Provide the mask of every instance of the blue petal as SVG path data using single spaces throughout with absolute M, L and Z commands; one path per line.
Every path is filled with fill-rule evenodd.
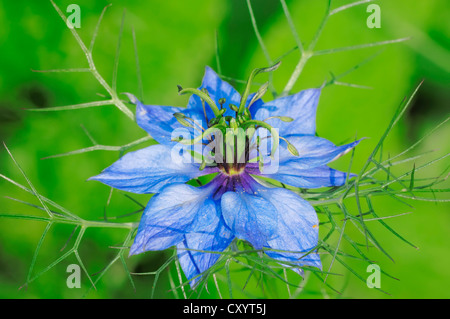
M 279 129 L 280 136 L 286 137 L 289 135 L 314 135 L 316 126 L 316 111 L 320 94 L 320 89 L 308 89 L 293 95 L 276 99 L 261 106 L 256 113 L 255 119 L 262 121 L 272 116 L 286 116 L 295 119 L 291 122 L 284 122 L 279 119 L 272 119 L 266 121 L 273 127 Z
M 176 119 L 173 114 L 177 112 L 183 112 L 185 109 L 167 106 L 151 105 L 145 105 L 132 94 L 126 93 L 132 103 L 136 104 L 136 120 L 138 125 L 148 133 L 159 143 L 164 144 L 173 144 L 171 137 L 173 131 L 178 128 L 184 128 Z
M 184 240 L 186 234 L 194 232 L 201 232 L 208 228 L 209 222 L 218 216 L 214 202 L 209 197 L 212 189 L 206 188 L 198 188 L 184 184 L 172 184 L 163 189 L 161 193 L 152 197 L 147 205 L 140 222 L 135 240 L 130 250 L 130 255 L 138 254 L 150 250 L 163 250 L 180 243 Z
M 198 176 L 211 173 L 215 170 L 207 168 L 201 172 L 199 169 L 199 164 L 190 163 L 194 160 L 187 154 L 183 157 L 177 157 L 172 154 L 172 148 L 165 145 L 153 145 L 146 148 L 136 151 L 128 153 L 103 171 L 101 174 L 90 178 L 90 180 L 96 180 L 115 188 L 126 191 L 137 193 L 155 193 L 160 191 L 164 186 L 174 183 L 183 183 Z
M 240 101 L 240 94 L 227 82 L 222 80 L 210 67 L 206 67 L 205 72 L 200 89 L 207 89 L 209 95 L 219 108 L 219 99 L 223 98 L 227 99 L 223 106 L 228 109 L 229 114 L 225 114 L 224 116 L 228 115 L 232 115 L 232 111 L 229 108 L 229 104 L 239 105 Z M 189 99 L 188 109 L 197 112 L 197 114 L 204 114 L 203 107 L 201 100 L 198 96 L 194 95 Z M 208 120 L 209 120 L 215 116 L 211 109 L 207 103 L 205 103 L 205 108 Z
M 294 187 L 307 188 L 315 188 L 337 186 L 341 186 L 345 184 L 347 176 L 347 173 L 333 169 L 325 165 L 313 168 L 300 170 L 296 169 L 293 169 L 287 165 L 279 166 L 278 172 L 268 175 L 262 175 L 268 177 L 269 177 L 283 183 Z M 350 174 L 349 178 L 356 176 L 355 174 Z
M 340 146 L 336 146 L 331 142 L 325 139 L 313 136 L 289 136 L 288 141 L 299 151 L 299 156 L 292 155 L 288 150 L 285 142 L 282 140 L 275 156 L 279 161 L 278 166 L 275 165 L 271 170 L 264 170 L 260 172 L 256 165 L 248 165 L 247 171 L 251 174 L 259 175 L 274 179 L 286 184 L 296 187 L 307 188 L 316 188 L 332 186 L 340 186 L 344 184 L 346 180 L 346 173 L 338 171 L 326 166 L 328 163 L 347 153 L 360 142 L 360 140 Z M 356 176 L 352 174 L 348 177 Z
M 304 255 L 316 247 L 318 243 L 318 232 L 319 232 L 317 215 L 313 207 L 305 200 L 290 190 L 279 188 L 270 189 L 261 187 L 257 192 L 275 207 L 278 215 L 278 223 L 276 229 L 276 236 L 268 241 L 265 247 L 278 251 L 266 251 L 267 255 L 275 259 L 282 261 L 290 261 L 300 266 L 304 265 L 313 266 L 321 269 L 321 262 L 318 254 L 314 252 Z
M 272 204 L 260 196 L 254 195 L 241 191 L 235 192 L 227 192 L 222 196 L 221 205 L 224 221 L 237 238 L 246 240 L 252 244 L 257 249 L 261 249 L 266 242 L 271 238 L 276 231 L 277 225 L 277 215 L 276 210 Z
M 180 128 L 185 129 L 172 115 L 177 112 L 182 113 L 192 118 L 205 128 L 207 124 L 205 117 L 205 111 L 208 120 L 212 119 L 215 115 L 207 103 L 204 110 L 202 100 L 195 94 L 190 97 L 187 109 L 167 106 L 151 105 L 145 105 L 141 102 L 133 95 L 129 93 L 125 93 L 129 98 L 132 103 L 136 104 L 136 120 L 139 126 L 149 133 L 155 140 L 162 144 L 173 144 L 171 137 L 173 131 Z M 211 68 L 206 67 L 205 74 L 199 89 L 207 89 L 209 94 L 219 108 L 219 99 L 225 98 L 226 102 L 223 105 L 227 110 L 223 116 L 234 116 L 236 113 L 229 108 L 229 103 L 239 106 L 241 97 L 239 93 L 227 82 L 222 80 Z M 253 117 L 256 111 L 263 103 L 261 99 L 257 99 L 251 107 L 251 113 Z M 250 94 L 246 102 L 246 106 L 250 102 L 254 95 Z
M 230 244 L 234 237 L 230 231 L 225 225 L 219 213 L 212 219 L 208 221 L 208 226 L 201 232 L 189 233 L 185 235 L 185 240 L 181 243 L 177 245 L 178 255 L 179 261 L 185 275 L 190 282 L 191 287 L 195 286 L 200 278 L 202 273 L 208 270 L 218 260 L 221 255 L 219 253 L 225 250 Z M 201 251 L 214 251 L 218 253 L 207 253 Z M 220 207 L 216 207 L 220 213 Z
M 299 156 L 295 156 L 290 153 L 285 142 L 281 141 L 279 149 L 279 158 L 280 166 L 286 165 L 293 169 L 304 169 L 321 166 L 330 162 L 347 153 L 360 142 L 360 140 L 347 144 L 339 146 L 335 146 L 333 143 L 326 139 L 314 136 L 291 136 L 286 139 L 297 149 Z
M 207 89 L 209 94 L 217 103 L 220 98 L 227 98 L 227 104 L 232 103 L 236 105 L 240 102 L 240 94 L 227 82 L 222 80 L 208 65 L 205 69 L 205 74 L 203 78 L 201 88 Z
M 280 171 L 284 174 L 296 171 L 302 171 L 313 168 L 323 166 L 346 154 L 361 141 L 360 140 L 340 146 L 336 146 L 331 142 L 323 138 L 307 135 L 301 136 L 290 136 L 287 140 L 295 147 L 299 154 L 298 156 L 293 155 L 288 149 L 286 142 L 281 140 L 279 146 L 274 155 L 274 161 L 269 157 L 272 147 L 272 142 L 270 138 L 263 138 L 258 152 L 263 156 L 264 162 L 264 168 L 261 173 L 256 165 L 247 165 L 246 169 L 252 174 L 262 175 L 272 178 Z M 258 154 L 254 145 L 255 142 L 252 139 L 252 146 L 250 152 L 250 159 L 254 159 Z M 264 137 L 262 134 L 260 137 Z
M 261 107 L 264 103 L 262 99 L 257 99 L 250 107 L 250 113 L 252 118 L 255 118 L 257 112 Z M 248 107 L 248 105 L 253 98 L 256 93 L 252 93 L 251 95 L 250 93 L 246 102 L 246 107 Z
M 183 272 L 188 280 L 191 287 L 195 287 L 195 286 L 200 278 L 200 274 L 202 273 L 197 266 L 191 254 L 192 252 L 188 248 L 185 240 L 178 244 L 177 245 L 177 252 L 178 260 L 183 271 Z
M 240 105 L 241 97 L 239 93 L 234 89 L 232 85 L 220 78 L 217 73 L 207 66 L 205 72 L 202 82 L 202 84 L 199 89 L 207 89 L 210 96 L 220 109 L 219 99 L 225 98 L 226 101 L 222 107 L 227 109 L 223 116 L 235 116 L 235 112 L 230 109 L 229 104 Z M 187 109 L 192 114 L 197 114 L 197 117 L 204 116 L 203 105 L 200 98 L 196 95 L 192 95 L 189 101 Z M 258 99 L 253 105 L 250 110 L 252 115 L 263 103 L 261 99 Z M 213 112 L 206 102 L 205 107 L 206 115 L 209 120 L 215 117 Z M 254 94 L 250 94 L 246 102 L 247 106 Z

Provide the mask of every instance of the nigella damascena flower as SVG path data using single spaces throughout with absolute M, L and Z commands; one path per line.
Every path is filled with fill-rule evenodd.
M 129 98 L 136 106 L 136 122 L 159 143 L 137 151 L 128 153 L 97 176 L 91 178 L 118 189 L 136 193 L 155 193 L 144 210 L 134 242 L 130 250 L 130 255 L 177 246 L 180 264 L 187 278 L 195 285 L 202 273 L 210 268 L 235 238 L 246 240 L 256 249 L 263 249 L 267 255 L 279 261 L 321 268 L 321 261 L 315 249 L 318 243 L 318 218 L 312 206 L 297 194 L 285 188 L 270 187 L 260 182 L 257 177 L 268 177 L 290 186 L 302 188 L 314 188 L 343 185 L 346 180 L 346 173 L 330 168 L 327 164 L 352 149 L 358 142 L 337 146 L 325 139 L 315 136 L 315 119 L 320 89 L 310 89 L 265 103 L 260 98 L 264 92 L 264 88 L 255 94 L 249 94 L 250 80 L 242 97 L 229 83 L 222 81 L 212 69 L 207 67 L 200 89 L 179 89 L 181 93 L 192 93 L 186 109 L 143 104 L 130 94 Z M 188 182 L 201 176 L 211 174 L 215 176 L 205 185 L 193 186 Z M 258 130 L 267 132 L 266 136 L 258 135 Z M 196 145 L 205 146 L 200 152 Z

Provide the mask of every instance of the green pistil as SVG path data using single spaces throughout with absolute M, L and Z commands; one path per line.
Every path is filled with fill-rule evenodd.
M 247 100 L 250 93 L 250 89 L 252 81 L 253 81 L 254 77 L 260 73 L 270 72 L 276 70 L 279 66 L 281 63 L 281 61 L 276 64 L 270 67 L 264 68 L 260 68 L 254 69 L 250 75 L 246 85 L 246 87 L 242 96 L 238 112 L 238 114 L 242 114 L 244 111 L 246 107 L 245 106 Z M 263 90 L 265 94 L 264 87 L 266 85 L 263 85 Z M 267 87 L 265 87 L 266 91 Z M 257 95 L 259 95 L 258 92 Z
M 220 116 L 224 113 L 224 109 L 220 110 L 219 109 L 216 104 L 208 94 L 200 90 L 193 88 L 188 88 L 184 89 L 180 86 L 178 86 L 178 90 L 179 95 L 184 95 L 182 94 L 190 93 L 194 94 L 198 96 L 206 102 L 211 108 L 216 118 Z

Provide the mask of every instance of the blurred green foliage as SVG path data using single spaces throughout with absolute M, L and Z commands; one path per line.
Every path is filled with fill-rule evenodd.
M 95 220 L 126 214 L 140 208 L 120 192 L 114 192 L 108 205 L 109 189 L 98 182 L 85 182 L 119 157 L 117 152 L 93 152 L 65 157 L 41 160 L 47 156 L 92 146 L 84 127 L 98 143 L 106 145 L 123 145 L 144 136 L 144 132 L 115 108 L 107 106 L 71 111 L 35 113 L 23 109 L 76 104 L 103 99 L 96 93 L 105 94 L 92 76 L 85 73 L 36 73 L 31 70 L 88 67 L 83 53 L 50 3 L 46 1 L 0 1 L 0 135 L 40 193 L 85 218 Z M 340 81 L 370 87 L 366 89 L 337 85 L 326 87 L 321 97 L 317 119 L 318 134 L 338 144 L 356 137 L 370 137 L 357 147 L 352 170 L 358 172 L 380 137 L 401 100 L 424 78 L 424 83 L 407 115 L 391 134 L 384 148 L 385 154 L 395 155 L 416 141 L 448 115 L 450 100 L 450 4 L 447 0 L 404 1 L 375 0 L 381 8 L 382 28 L 367 29 L 367 4 L 358 6 L 331 17 L 317 45 L 318 51 L 411 36 L 408 42 L 313 57 L 305 68 L 293 91 L 319 86 L 333 74 L 339 75 L 377 53 L 372 59 Z M 137 48 L 142 76 L 144 101 L 149 104 L 184 106 L 188 98 L 177 96 L 176 84 L 193 87 L 199 86 L 206 64 L 216 69 L 215 40 L 217 30 L 222 75 L 245 80 L 252 69 L 267 66 L 267 62 L 255 36 L 245 0 L 183 1 L 94 1 L 78 0 L 81 10 L 81 36 L 88 44 L 104 6 L 111 2 L 100 27 L 93 54 L 98 69 L 107 81 L 111 79 L 122 14 L 126 11 L 118 74 L 118 91 L 139 94 L 132 29 L 136 32 Z M 331 270 L 344 276 L 330 276 L 328 283 L 344 293 L 339 297 L 311 276 L 300 298 L 337 297 L 360 298 L 450 298 L 450 277 L 447 266 L 450 262 L 449 203 L 413 202 L 411 208 L 388 198 L 378 198 L 374 203 L 379 214 L 388 215 L 412 211 L 410 215 L 388 220 L 388 224 L 419 247 L 418 251 L 400 241 L 378 225 L 371 228 L 383 246 L 395 260 L 395 264 L 373 248 L 369 255 L 387 272 L 401 280 L 397 281 L 382 276 L 382 287 L 391 297 L 370 289 L 337 263 Z M 33 253 L 45 227 L 44 223 L 0 218 L 0 298 L 77 298 L 83 296 L 90 284 L 84 275 L 81 289 L 68 289 L 66 268 L 75 258 L 65 260 L 23 289 L 17 290 L 26 280 Z M 296 45 L 278 0 L 253 0 L 253 6 L 259 29 L 272 60 L 277 59 Z M 119 261 L 111 267 L 94 290 L 86 295 L 91 298 L 149 298 L 154 276 L 134 276 L 136 292 Z M 89 229 L 80 247 L 80 254 L 90 274 L 101 271 L 114 255 L 126 233 L 119 230 Z M 324 14 L 327 1 L 286 0 L 302 41 L 309 44 Z M 59 256 L 74 227 L 66 225 L 57 225 L 49 231 L 36 262 L 35 271 L 40 271 Z M 34 209 L 3 196 L 36 203 L 36 198 L 0 179 L 0 214 L 41 214 Z M 287 297 L 286 284 L 279 282 L 262 292 L 256 280 L 250 282 L 244 293 L 242 289 L 248 274 L 234 273 L 234 297 Z M 155 271 L 170 255 L 171 251 L 146 253 L 126 260 L 131 272 Z M 446 125 L 423 143 L 415 152 L 436 150 L 435 157 L 449 152 L 450 127 Z M 281 67 L 274 73 L 275 88 L 281 92 L 299 58 L 298 50 L 284 57 Z M 0 152 L 0 173 L 26 184 L 18 169 L 3 148 Z M 155 298 L 171 298 L 169 280 L 178 281 L 176 272 L 173 266 L 169 274 L 164 272 L 156 288 Z M 419 175 L 428 177 L 438 176 L 449 164 L 443 160 Z M 366 264 L 351 259 L 347 261 L 364 276 Z M 349 158 L 344 157 L 333 164 L 335 168 L 346 169 Z M 218 298 L 215 288 L 201 294 L 206 298 Z M 56 1 L 63 11 L 73 0 Z M 136 194 L 135 199 L 145 204 L 150 196 Z M 353 1 L 335 0 L 331 4 L 336 7 Z M 411 163 L 404 166 L 402 173 L 412 169 Z M 137 221 L 139 214 L 122 220 Z M 239 89 L 244 88 L 239 81 L 231 81 Z

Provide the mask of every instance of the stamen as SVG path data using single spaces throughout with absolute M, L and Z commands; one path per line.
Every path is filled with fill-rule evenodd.
M 233 104 L 229 104 L 230 109 L 236 112 L 238 112 L 238 107 L 237 106 Z
M 195 129 L 200 132 L 202 132 L 206 130 L 195 120 L 189 117 L 182 113 L 178 112 L 177 112 L 172 115 L 177 119 L 177 120 L 179 123 L 186 127 L 194 128 Z M 194 126 L 190 123 L 186 120 L 188 120 L 192 121 L 195 126 Z
M 260 143 L 260 136 L 257 136 L 257 141 L 256 146 L 258 158 L 258 166 L 261 173 L 263 171 L 264 161 L 263 156 L 260 151 L 259 149 Z
M 287 143 L 288 152 L 289 151 L 292 155 L 297 156 L 299 156 L 299 152 L 298 151 L 293 144 L 290 143 L 286 138 L 282 137 L 279 138 L 283 140 Z
M 221 98 L 218 100 L 220 107 L 220 109 L 222 109 L 224 104 L 226 103 L 226 99 L 225 98 Z
M 271 119 L 277 118 L 278 119 L 279 119 L 284 122 L 292 122 L 294 119 L 290 117 L 284 116 L 272 116 L 267 118 L 263 121 L 265 122 Z
M 178 140 L 180 139 L 173 140 L 171 141 L 175 141 L 185 145 L 192 145 L 197 143 L 201 141 L 205 138 L 211 135 L 215 132 L 220 131 L 220 129 L 224 129 L 227 128 L 220 124 L 217 124 L 210 127 L 206 130 L 200 135 L 193 139 L 188 139 Z
M 245 129 L 252 125 L 256 126 L 255 130 L 261 127 L 267 129 L 272 135 L 272 143 L 273 143 L 270 157 L 274 160 L 274 155 L 277 148 L 278 148 L 279 142 L 279 136 L 278 131 L 268 124 L 262 121 L 254 120 L 250 120 L 246 122 L 245 122 L 243 126 L 244 128 Z

